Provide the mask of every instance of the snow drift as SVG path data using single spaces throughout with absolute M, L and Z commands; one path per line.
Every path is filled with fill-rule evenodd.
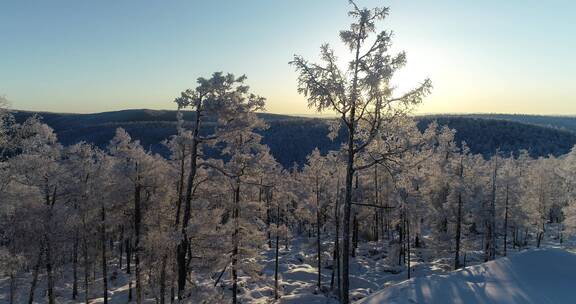
M 437 303 L 441 304 L 452 303 L 521 303 L 525 304 L 532 303 L 536 304 L 555 303 L 576 303 L 576 254 L 561 249 L 549 248 L 545 249 L 525 251 L 506 258 L 501 258 L 484 264 L 473 266 L 445 275 L 436 275 L 411 279 L 387 288 L 359 301 L 358 304 L 394 303 Z

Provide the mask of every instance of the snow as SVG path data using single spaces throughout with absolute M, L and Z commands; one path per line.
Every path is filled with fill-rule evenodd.
M 318 291 L 315 246 L 315 238 L 297 237 L 291 240 L 289 250 L 286 250 L 282 244 L 279 257 L 279 282 L 281 299 L 276 303 L 287 304 L 311 303 L 334 304 L 338 303 L 335 292 L 330 290 L 332 258 L 329 254 L 323 257 L 322 284 L 322 291 Z M 356 257 L 350 260 L 350 298 L 354 301 L 364 298 L 388 285 L 404 281 L 407 275 L 405 267 L 397 265 L 397 259 L 391 260 L 387 259 L 389 246 L 387 242 L 369 242 L 360 244 Z M 240 298 L 243 303 L 257 304 L 263 302 L 259 294 L 267 295 L 269 299 L 273 297 L 273 285 L 274 263 L 274 248 L 263 252 L 260 262 L 263 267 L 262 272 L 268 278 L 263 282 L 252 282 L 242 279 Z M 418 276 L 423 276 L 435 273 L 445 273 L 444 261 L 434 260 L 426 260 L 426 262 L 419 262 L 413 257 L 412 265 L 413 275 Z M 427 256 L 423 249 L 418 249 L 413 251 L 420 256 Z M 332 244 L 328 241 L 323 243 L 324 248 L 331 248 Z M 231 285 L 228 279 L 224 279 L 227 285 Z
M 529 250 L 482 264 L 468 267 L 446 275 L 436 275 L 414 278 L 389 287 L 356 303 L 360 304 L 397 303 L 437 303 L 441 304 L 450 303 L 503 303 L 510 304 L 515 303 L 534 304 L 557 303 L 574 303 L 575 299 L 574 282 L 576 282 L 576 254 L 557 248 Z
M 474 265 L 455 272 L 450 270 L 452 260 L 446 257 L 440 258 L 427 252 L 427 248 L 414 248 L 412 254 L 412 280 L 407 280 L 406 268 L 397 264 L 397 259 L 388 259 L 390 246 L 385 242 L 360 243 L 356 257 L 350 260 L 350 298 L 358 304 L 397 303 L 480 303 L 484 304 L 497 303 L 574 303 L 572 290 L 576 277 L 576 254 L 557 248 L 558 244 L 544 242 L 546 249 L 535 249 L 518 252 L 510 249 L 510 257 L 481 264 L 482 252 L 468 251 L 468 263 Z M 322 282 L 323 286 L 320 292 L 316 286 L 317 274 L 314 238 L 296 237 L 291 240 L 288 250 L 281 245 L 279 259 L 279 282 L 281 299 L 273 301 L 274 248 L 263 251 L 258 263 L 262 266 L 262 278 L 252 278 L 244 274 L 240 275 L 239 301 L 244 304 L 262 304 L 266 303 L 289 304 L 309 303 L 316 304 L 338 304 L 335 293 L 330 290 L 331 257 L 323 257 Z M 108 272 L 117 272 L 117 279 L 109 281 L 109 303 L 127 303 L 128 285 L 128 274 L 118 268 L 117 260 L 111 259 Z M 71 265 L 57 272 L 56 291 L 58 303 L 83 303 L 83 279 L 80 280 L 80 297 L 75 301 L 71 299 Z M 31 273 L 19 275 L 16 303 L 25 303 L 28 295 Z M 97 272 L 95 281 L 91 279 L 90 303 L 102 303 L 101 290 L 101 275 Z M 230 299 L 230 276 L 226 272 L 217 288 L 224 296 L 210 302 L 217 303 Z M 45 273 L 41 273 L 35 303 L 46 303 L 46 282 Z M 0 303 L 7 302 L 9 278 L 0 278 Z M 144 296 L 144 303 L 155 303 L 154 295 L 147 292 Z M 331 244 L 327 241 L 324 248 L 330 248 Z

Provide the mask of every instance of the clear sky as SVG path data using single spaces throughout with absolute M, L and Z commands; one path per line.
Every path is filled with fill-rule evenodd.
M 347 1 L 343 0 L 203 0 L 107 0 L 92 1 L 86 0 L 0 0 L 0 94 L 5 95 L 16 109 L 87 113 L 132 108 L 174 109 L 173 99 L 184 89 L 194 87 L 196 78 L 218 71 L 246 74 L 253 91 L 268 98 L 268 113 L 310 114 L 305 99 L 296 92 L 296 73 L 288 64 L 294 53 L 316 59 L 321 43 L 329 41 L 338 51 L 344 51 L 338 40 L 338 31 L 349 24 Z M 360 6 L 386 5 L 392 9 L 384 27 L 395 31 L 395 47 L 408 52 L 408 66 L 394 79 L 400 90 L 411 87 L 428 76 L 436 87 L 418 111 L 422 113 L 496 112 L 505 113 L 576 114 L 576 2 L 572 0 L 483 0 L 391 0 L 387 1 L 357 0 Z

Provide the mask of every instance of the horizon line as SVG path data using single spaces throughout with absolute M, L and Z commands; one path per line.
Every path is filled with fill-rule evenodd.
M 422 116 L 446 115 L 451 116 L 480 115 L 505 115 L 528 116 L 538 116 L 561 117 L 569 117 L 576 118 L 576 113 L 572 114 L 544 114 L 522 113 L 517 112 L 513 113 L 499 112 L 426 112 L 424 113 L 414 113 L 409 115 L 417 117 Z M 162 109 L 140 108 L 125 108 L 127 109 L 111 110 L 96 112 L 88 112 L 84 113 L 80 112 L 62 112 L 58 111 L 36 110 L 14 109 L 8 109 L 9 112 L 21 112 L 44 113 L 56 114 L 77 115 L 89 115 L 127 111 L 170 111 L 177 112 L 179 109 Z M 263 111 L 256 114 L 264 114 L 279 115 L 299 117 L 326 118 L 337 118 L 338 115 L 331 113 L 278 113 Z M 193 111 L 184 109 L 185 112 L 191 112 Z

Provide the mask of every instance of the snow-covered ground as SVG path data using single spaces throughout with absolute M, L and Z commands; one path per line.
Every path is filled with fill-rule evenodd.
M 576 290 L 574 284 L 576 280 L 576 254 L 562 249 L 552 248 L 529 250 L 482 264 L 470 267 L 445 275 L 435 275 L 415 278 L 387 288 L 358 302 L 358 304 L 401 303 L 496 303 L 517 304 L 576 303 Z
M 389 260 L 391 246 L 385 242 L 361 243 L 356 258 L 351 259 L 351 299 L 363 304 L 388 303 L 539 303 L 576 303 L 576 289 L 570 286 L 576 282 L 576 254 L 560 247 L 554 233 L 555 229 L 549 229 L 541 249 L 508 249 L 508 257 L 502 257 L 487 263 L 483 263 L 483 254 L 479 251 L 467 251 L 467 264 L 472 265 L 456 272 L 452 272 L 453 252 L 444 257 L 439 257 L 428 248 L 413 248 L 411 263 L 412 279 L 407 281 L 407 268 L 397 265 L 397 259 Z M 322 273 L 323 290 L 319 292 L 316 286 L 317 274 L 314 238 L 299 237 L 293 240 L 289 250 L 280 250 L 280 272 L 281 300 L 277 303 L 310 303 L 327 304 L 338 303 L 336 295 L 329 290 L 332 259 L 330 255 L 323 256 L 324 266 Z M 273 281 L 258 284 L 245 283 L 241 298 L 244 303 L 271 303 Z M 274 259 L 273 250 L 264 251 L 262 262 L 264 266 L 263 274 L 272 279 L 274 271 Z M 565 240 L 564 246 L 573 247 L 574 240 Z M 331 248 L 331 244 L 325 243 L 326 248 Z
M 391 259 L 390 245 L 386 242 L 361 243 L 355 258 L 351 259 L 351 300 L 364 304 L 387 303 L 558 303 L 576 303 L 576 289 L 573 285 L 576 280 L 576 254 L 561 248 L 549 237 L 545 243 L 546 248 L 525 250 L 520 252 L 509 250 L 509 257 L 502 258 L 483 264 L 481 252 L 468 251 L 467 264 L 471 266 L 456 272 L 451 272 L 452 262 L 451 254 L 441 258 L 424 248 L 412 248 L 412 279 L 408 281 L 406 268 L 398 265 L 397 258 Z M 333 304 L 338 303 L 335 293 L 330 289 L 332 256 L 327 253 L 323 256 L 322 282 L 323 288 L 319 291 L 316 285 L 317 275 L 315 248 L 315 238 L 302 236 L 292 239 L 287 250 L 282 243 L 279 259 L 281 300 L 275 302 L 273 298 L 274 274 L 274 249 L 264 250 L 258 262 L 262 267 L 261 277 L 255 278 L 241 275 L 239 300 L 245 304 L 283 303 L 288 304 L 308 303 L 317 304 Z M 111 260 L 109 269 L 110 273 L 116 272 L 116 280 L 110 280 L 109 298 L 111 303 L 127 303 L 128 293 L 128 278 L 123 269 L 118 269 L 117 261 Z M 71 300 L 71 272 L 68 266 L 56 273 L 56 294 L 58 303 L 83 303 L 83 281 L 80 280 L 80 294 L 78 300 Z M 17 303 L 26 303 L 31 277 L 30 273 L 18 276 Z M 102 303 L 101 277 L 97 270 L 91 282 L 91 303 Z M 44 274 L 40 274 L 35 303 L 46 303 L 46 281 Z M 216 289 L 223 293 L 224 302 L 231 298 L 229 274 L 225 274 L 221 282 Z M 0 303 L 8 303 L 9 278 L 0 278 Z M 145 303 L 155 303 L 154 294 L 145 294 Z M 324 245 L 326 252 L 332 246 L 327 241 Z M 206 285 L 213 286 L 211 281 L 207 280 Z
M 332 270 L 332 256 L 328 254 L 323 255 L 322 284 L 322 291 L 317 290 L 317 275 L 315 247 L 315 238 L 300 237 L 292 240 L 289 250 L 281 246 L 279 258 L 280 282 L 280 301 L 271 303 L 295 304 L 304 303 L 330 304 L 338 303 L 335 291 L 330 290 L 330 286 Z M 390 245 L 386 242 L 371 242 L 360 244 L 355 258 L 350 259 L 350 297 L 352 301 L 357 301 L 392 285 L 405 281 L 407 277 L 407 269 L 403 266 L 398 266 L 397 258 L 390 259 Z M 240 297 L 243 303 L 259 304 L 264 303 L 270 303 L 273 296 L 274 254 L 274 250 L 267 250 L 262 253 L 263 277 L 266 279 L 255 282 L 247 277 L 242 278 Z M 415 248 L 412 252 L 411 272 L 413 277 L 423 277 L 431 275 L 443 275 L 452 269 L 452 258 L 436 258 L 424 248 Z M 477 264 L 481 262 L 482 255 L 474 252 L 469 252 L 468 263 Z M 331 243 L 324 243 L 325 248 L 331 248 Z

